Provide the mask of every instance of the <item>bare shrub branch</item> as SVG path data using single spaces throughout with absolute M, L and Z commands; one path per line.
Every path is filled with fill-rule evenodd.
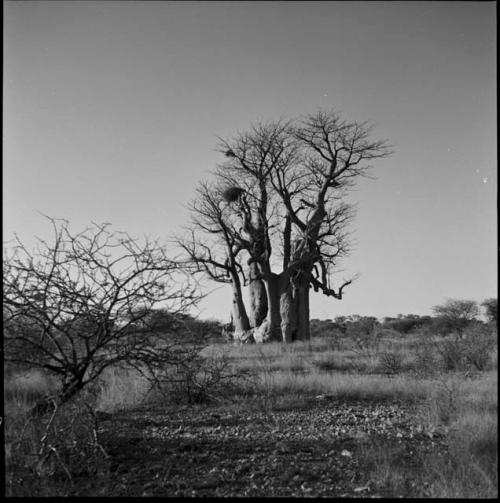
M 107 367 L 114 365 L 138 368 L 152 375 L 163 370 L 166 364 L 186 357 L 187 349 L 181 344 L 180 333 L 187 333 L 174 324 L 170 332 L 157 331 L 148 321 L 153 310 L 159 307 L 166 308 L 173 318 L 179 317 L 201 298 L 198 287 L 173 259 L 169 258 L 164 247 L 148 239 L 141 243 L 122 232 L 113 232 L 108 224 L 94 224 L 78 233 L 71 232 L 67 221 L 49 218 L 54 232 L 52 244 L 39 238 L 35 252 L 30 252 L 17 237 L 14 248 L 4 252 L 4 343 L 6 360 L 25 366 L 42 368 L 60 376 L 63 384 L 58 399 L 63 403 L 88 383 L 95 380 Z

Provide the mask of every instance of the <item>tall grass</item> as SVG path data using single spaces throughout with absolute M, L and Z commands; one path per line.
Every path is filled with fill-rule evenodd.
M 146 378 L 137 371 L 114 368 L 107 368 L 103 374 L 100 381 L 99 391 L 96 399 L 95 406 L 98 411 L 109 413 L 113 413 L 122 410 L 133 408 L 144 403 L 151 395 L 151 384 Z
M 54 377 L 46 374 L 36 369 L 31 370 L 17 371 L 4 378 L 4 403 L 6 415 L 11 416 L 25 413 L 29 409 L 45 396 L 53 392 L 58 388 L 59 384 L 58 380 Z

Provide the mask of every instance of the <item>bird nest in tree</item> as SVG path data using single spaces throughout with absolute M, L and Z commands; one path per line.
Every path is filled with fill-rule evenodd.
M 232 187 L 228 187 L 222 190 L 221 195 L 224 200 L 229 203 L 236 201 L 244 191 L 243 189 L 239 187 L 234 186 Z

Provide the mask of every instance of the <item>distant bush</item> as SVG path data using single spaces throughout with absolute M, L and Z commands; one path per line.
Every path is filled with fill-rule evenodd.
M 400 339 L 406 335 L 394 329 L 390 328 L 381 328 L 380 327 L 379 332 L 381 336 L 387 339 Z
M 373 317 L 359 317 L 359 318 L 346 324 L 346 336 L 354 342 L 354 350 L 367 356 L 372 356 L 376 354 L 378 350 L 381 341 L 382 333 L 380 330 L 380 325 L 377 319 Z
M 450 324 L 446 318 L 438 316 L 433 317 L 432 323 L 430 329 L 430 331 L 436 335 L 443 336 L 447 336 L 453 333 L 453 328 Z
M 464 359 L 474 368 L 480 371 L 485 370 L 490 360 L 491 353 L 496 343 L 496 333 L 491 330 L 486 326 L 478 324 L 467 328 L 464 335 Z
M 394 351 L 384 351 L 379 356 L 379 365 L 382 371 L 387 374 L 394 375 L 399 373 L 403 370 L 404 364 L 404 356 L 402 353 Z
M 460 339 L 463 335 L 465 328 L 475 322 L 480 313 L 480 312 L 477 302 L 470 300 L 448 299 L 443 305 L 435 305 L 432 309 L 436 316 L 439 324 L 440 330 L 444 335 L 455 333 Z
M 416 375 L 420 377 L 426 378 L 435 374 L 439 369 L 439 362 L 434 350 L 434 343 L 427 341 L 425 341 L 415 346 L 415 359 L 413 363 L 413 370 Z
M 462 338 L 453 340 L 445 340 L 436 345 L 442 360 L 444 370 L 450 371 L 461 370 L 477 370 L 481 371 L 486 369 L 489 363 L 493 349 L 497 341 L 496 333 L 487 326 L 476 322 L 465 329 Z
M 352 370 L 353 366 L 351 361 L 345 358 L 341 358 L 335 354 L 326 354 L 319 358 L 312 360 L 312 364 L 319 370 L 323 372 L 341 371 Z
M 339 348 L 341 339 L 345 333 L 345 326 L 339 323 L 335 322 L 331 320 L 324 320 L 312 319 L 310 322 L 310 332 L 312 338 L 323 338 L 329 341 L 331 346 L 334 347 Z
M 353 316 L 352 319 L 345 324 L 346 328 L 346 333 L 349 335 L 355 335 L 359 333 L 368 334 L 372 334 L 380 324 L 376 317 L 370 316 Z
M 399 317 L 401 318 L 396 318 L 386 317 L 383 322 L 382 327 L 386 329 L 390 329 L 394 330 L 403 334 L 408 334 L 416 330 L 432 324 L 432 318 L 429 316 L 420 316 L 411 314 L 409 315 Z
M 496 298 L 490 298 L 483 301 L 481 305 L 485 310 L 485 315 L 488 321 L 489 322 L 497 325 L 498 302 Z
M 442 366 L 445 371 L 452 371 L 463 370 L 465 367 L 464 363 L 465 361 L 465 348 L 463 343 L 459 340 L 446 340 L 441 342 L 436 346 L 441 359 Z

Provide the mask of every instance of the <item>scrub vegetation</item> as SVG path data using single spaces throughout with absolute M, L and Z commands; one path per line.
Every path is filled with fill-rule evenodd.
M 419 325 L 402 334 L 393 327 L 395 320 L 372 323 L 369 338 L 364 331 L 371 324 L 359 316 L 346 320 L 313 320 L 311 341 L 246 345 L 222 341 L 220 323 L 192 321 L 192 325 L 209 340 L 190 367 L 170 374 L 157 386 L 136 370 L 110 366 L 96 382 L 68 401 L 43 415 L 33 416 L 33 405 L 59 387 L 58 381 L 44 371 L 7 365 L 5 381 L 6 492 L 12 496 L 82 495 L 191 496 L 238 496 L 281 495 L 310 496 L 497 497 L 497 335 L 495 323 L 473 322 L 460 334 L 435 334 Z

